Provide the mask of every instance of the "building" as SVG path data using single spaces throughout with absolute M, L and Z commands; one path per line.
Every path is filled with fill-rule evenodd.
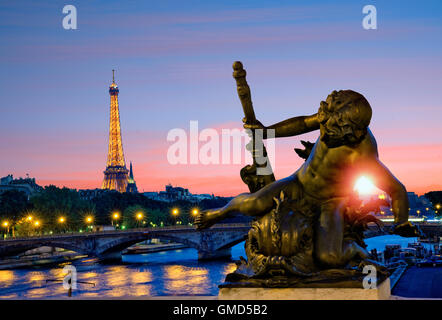
M 43 188 L 36 184 L 35 178 L 22 178 L 14 179 L 12 174 L 10 174 L 5 177 L 0 178 L 0 194 L 6 191 L 11 190 L 22 191 L 28 196 L 28 200 L 33 194 L 42 190 Z
M 104 177 L 101 189 L 106 190 L 115 190 L 119 192 L 126 192 L 129 181 L 129 177 L 128 175 L 129 171 L 126 167 L 124 156 L 122 141 L 119 110 L 119 104 L 118 99 L 119 89 L 115 82 L 114 73 L 113 69 L 113 78 L 112 83 L 109 88 L 110 102 L 110 115 L 109 138 L 108 155 L 106 169 L 104 172 Z M 136 186 L 132 185 L 129 191 L 136 190 Z M 132 175 L 132 182 L 133 180 L 133 173 Z
M 146 192 L 142 194 L 151 199 L 159 201 L 170 202 L 181 200 L 184 200 L 193 202 L 197 202 L 201 201 L 205 199 L 214 199 L 215 197 L 214 195 L 206 194 L 194 194 L 190 193 L 188 189 L 180 187 L 174 187 L 170 184 L 165 186 L 165 191 L 155 192 Z
M 134 179 L 132 163 L 131 161 L 130 165 L 130 169 L 128 182 L 126 192 L 133 193 L 138 193 L 138 192 L 135 180 Z
M 433 205 L 427 196 L 424 195 L 420 196 L 413 192 L 407 192 L 407 194 L 409 205 L 409 213 L 410 217 L 418 217 L 420 218 L 425 217 L 429 218 L 430 217 L 434 217 L 435 213 L 434 208 L 433 210 Z M 390 205 L 390 207 L 381 207 L 381 215 L 387 218 L 394 218 L 392 209 Z M 388 201 L 389 201 L 391 205 L 391 199 L 387 196 Z
M 105 192 L 107 192 L 107 190 L 97 188 L 95 189 L 82 189 L 78 190 L 79 197 L 83 200 L 91 200 L 99 196 Z

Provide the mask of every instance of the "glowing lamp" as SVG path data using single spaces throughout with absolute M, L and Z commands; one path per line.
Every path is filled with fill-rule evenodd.
M 356 182 L 354 188 L 359 194 L 363 195 L 367 195 L 373 193 L 375 187 L 372 181 L 368 178 L 364 176 L 361 176 Z

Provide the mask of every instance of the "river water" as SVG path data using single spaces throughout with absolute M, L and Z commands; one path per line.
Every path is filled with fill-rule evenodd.
M 90 283 L 78 283 L 77 288 L 71 295 L 81 298 L 133 298 L 147 296 L 213 296 L 218 295 L 218 284 L 222 283 L 226 275 L 236 269 L 234 260 L 238 260 L 240 255 L 245 257 L 244 242 L 232 247 L 232 260 L 207 261 L 199 262 L 197 258 L 197 251 L 193 249 L 184 249 L 145 254 L 123 256 L 123 263 L 108 265 L 99 263 L 94 259 L 84 259 L 72 262 L 77 270 L 77 280 Z M 0 299 L 30 299 L 63 298 L 67 296 L 67 291 L 63 287 L 62 283 L 48 280 L 61 280 L 64 275 L 63 269 L 64 264 L 54 266 L 46 266 L 12 270 L 0 270 Z M 417 238 L 402 238 L 398 236 L 382 236 L 365 240 L 369 250 L 375 248 L 379 251 L 384 249 L 385 244 L 400 244 L 405 248 L 409 242 L 415 242 Z

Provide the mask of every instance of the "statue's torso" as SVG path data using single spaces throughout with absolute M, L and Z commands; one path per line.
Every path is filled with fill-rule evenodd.
M 325 143 L 318 138 L 309 157 L 296 174 L 306 193 L 319 199 L 328 199 L 336 197 L 344 197 L 350 195 L 353 191 L 355 181 L 359 175 L 364 175 L 364 164 L 368 159 L 377 157 L 376 143 L 370 130 L 364 138 L 357 146 L 349 146 L 345 145 L 333 148 L 329 148 Z

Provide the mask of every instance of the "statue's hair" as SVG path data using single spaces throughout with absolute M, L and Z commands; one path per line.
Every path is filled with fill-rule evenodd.
M 364 136 L 372 116 L 372 110 L 370 105 L 363 95 L 351 90 L 343 90 L 339 91 L 334 91 L 327 97 L 327 102 L 322 101 L 318 113 L 318 119 L 324 125 L 331 116 L 336 122 L 328 128 L 336 134 L 337 134 L 339 130 L 339 135 L 345 136 L 352 141 L 358 140 Z

